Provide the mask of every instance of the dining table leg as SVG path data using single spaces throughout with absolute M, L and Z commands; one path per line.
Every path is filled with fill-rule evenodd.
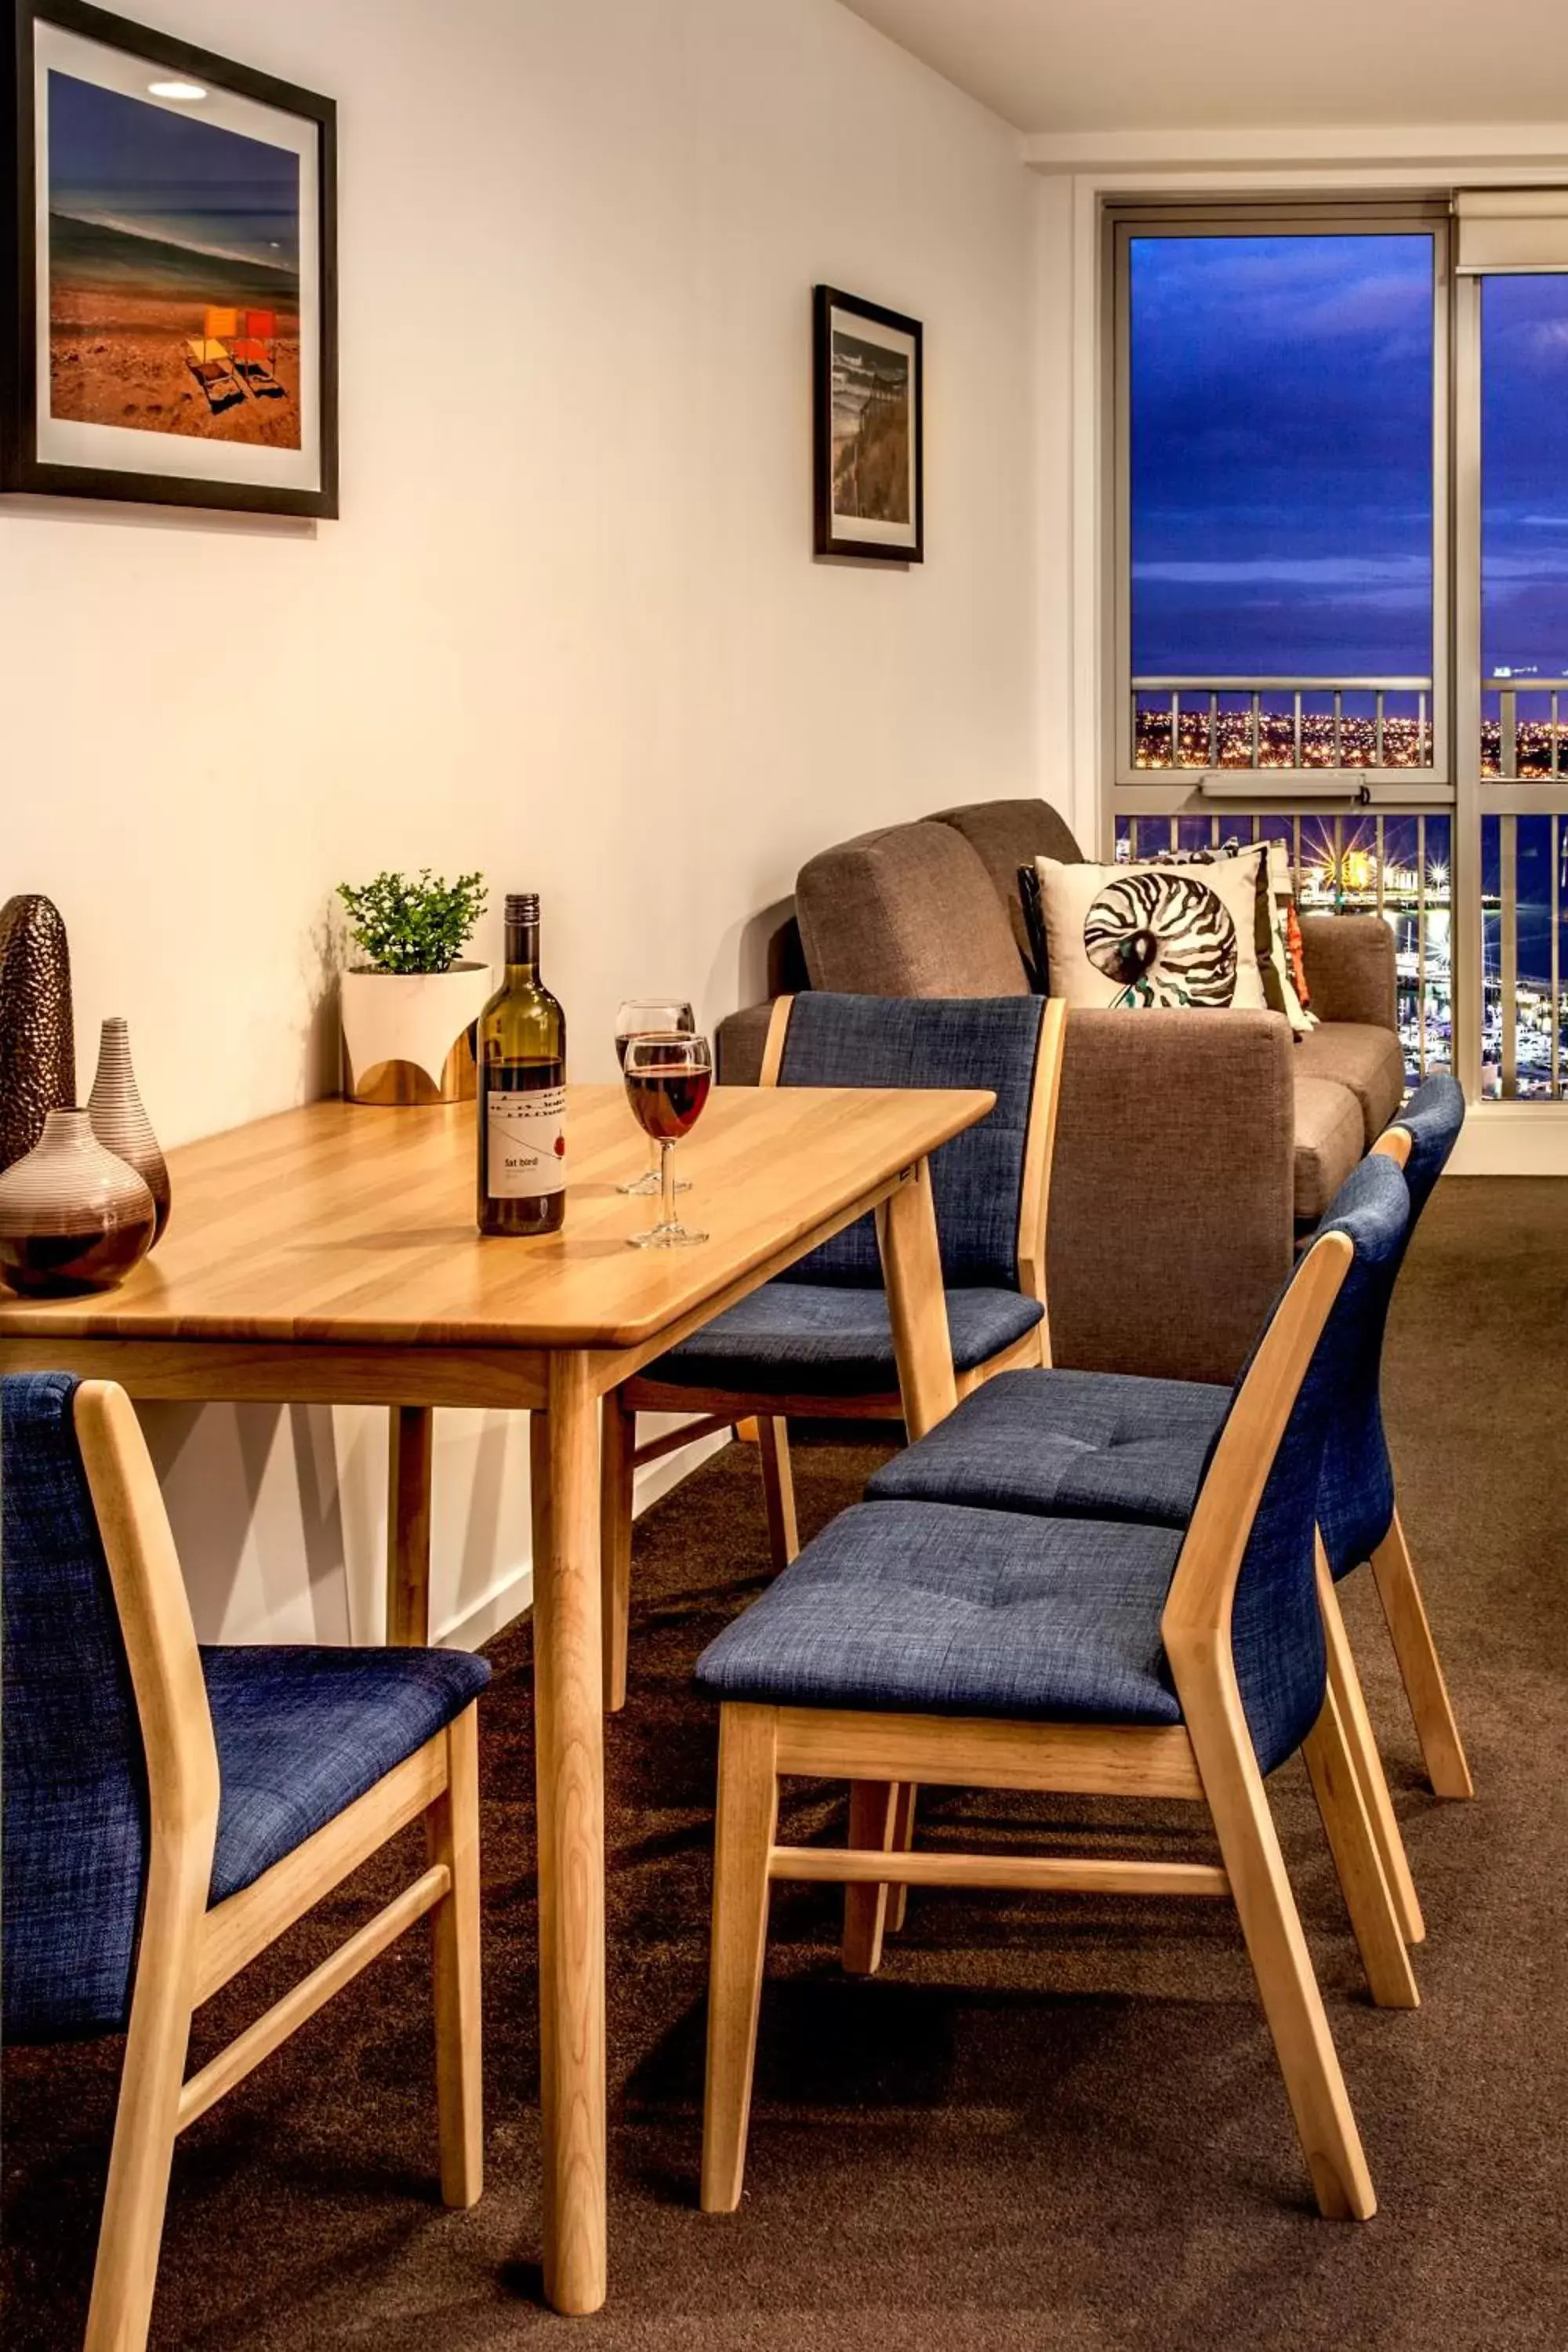
M 598 1401 L 584 1356 L 563 1351 L 551 1356 L 547 1410 L 531 1419 L 531 1464 L 533 1500 L 533 1611 L 543 2189 L 543 2268 L 546 2299 L 561 2313 L 587 2315 L 602 2305 L 606 2289 L 606 2115 L 603 1685 L 599 1540 Z
M 876 1222 L 906 1424 L 911 1443 L 921 1437 L 956 1407 L 957 1396 L 929 1162 L 922 1160 L 877 1210 Z
M 386 1641 L 392 1646 L 426 1646 L 430 1639 L 429 1597 L 434 1413 L 430 1407 L 397 1405 L 389 1410 Z

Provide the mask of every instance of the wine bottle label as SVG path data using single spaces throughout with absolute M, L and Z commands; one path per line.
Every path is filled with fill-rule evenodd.
M 486 1099 L 487 1138 L 487 1190 L 491 1197 L 504 1199 L 538 1198 L 562 1192 L 566 1186 L 565 1087 L 558 1086 L 525 1091 L 488 1090 Z

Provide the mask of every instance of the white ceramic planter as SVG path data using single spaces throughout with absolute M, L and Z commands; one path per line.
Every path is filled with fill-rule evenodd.
M 468 1032 L 491 992 L 491 973 L 488 965 L 461 962 L 442 974 L 396 974 L 350 969 L 342 972 L 341 1003 L 345 1094 L 354 1101 L 378 1105 L 426 1105 L 472 1098 L 475 1089 L 475 1064 Z

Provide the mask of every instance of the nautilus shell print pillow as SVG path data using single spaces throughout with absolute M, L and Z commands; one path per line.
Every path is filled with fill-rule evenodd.
M 1253 864 L 1228 860 L 1203 866 L 1066 864 L 1043 856 L 1037 861 L 1047 943 L 1050 993 L 1076 1007 L 1267 1010 L 1255 943 L 1257 878 Z

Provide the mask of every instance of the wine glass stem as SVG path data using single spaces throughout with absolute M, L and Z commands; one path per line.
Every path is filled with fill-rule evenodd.
M 647 1139 L 648 1146 L 648 1173 L 656 1177 L 659 1171 L 660 1158 L 658 1140 L 650 1135 Z
M 662 1192 L 661 1222 L 667 1226 L 672 1226 L 676 1221 L 674 1180 L 672 1162 L 673 1142 L 667 1139 L 659 1139 L 660 1166 L 659 1170 Z

